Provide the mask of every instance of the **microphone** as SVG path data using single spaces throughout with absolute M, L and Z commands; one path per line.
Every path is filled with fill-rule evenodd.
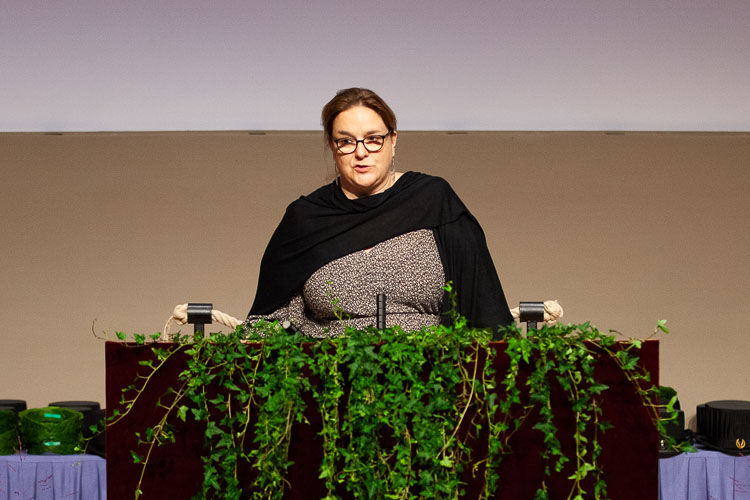
M 378 293 L 376 299 L 376 329 L 382 330 L 386 328 L 386 295 L 382 293 Z

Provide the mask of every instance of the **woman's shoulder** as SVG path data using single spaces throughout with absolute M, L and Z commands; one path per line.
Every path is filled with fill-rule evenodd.
M 298 209 L 309 205 L 332 204 L 334 197 L 334 191 L 335 183 L 331 183 L 321 186 L 308 194 L 300 196 L 288 205 L 287 210 L 294 209 Z
M 444 200 L 452 198 L 458 199 L 458 196 L 448 181 L 441 177 L 433 175 L 416 172 L 408 172 L 414 174 L 414 180 L 415 188 L 424 193 L 430 196 Z
M 444 178 L 437 176 L 414 171 L 408 171 L 403 174 L 399 180 L 403 182 L 404 184 L 413 185 L 420 188 L 428 187 L 429 188 L 434 188 L 451 189 L 449 183 Z
M 311 217 L 318 217 L 322 215 L 329 215 L 337 212 L 340 203 L 337 199 L 335 190 L 338 189 L 335 183 L 329 183 L 318 188 L 309 194 L 298 197 L 287 206 L 285 213 L 285 218 L 299 219 L 305 219 Z

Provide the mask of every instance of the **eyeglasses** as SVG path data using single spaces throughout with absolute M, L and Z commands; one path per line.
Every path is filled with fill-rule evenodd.
M 333 141 L 340 153 L 345 154 L 350 154 L 355 152 L 359 143 L 362 143 L 364 147 L 368 152 L 373 153 L 379 152 L 383 147 L 386 138 L 393 132 L 389 131 L 386 135 L 370 135 L 361 140 L 357 140 L 353 138 L 344 138 L 336 139 Z

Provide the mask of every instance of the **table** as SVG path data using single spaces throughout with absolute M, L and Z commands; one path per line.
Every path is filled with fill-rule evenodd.
M 20 499 L 47 500 L 61 499 L 70 500 L 106 500 L 106 462 L 103 458 L 93 455 L 56 455 L 52 454 L 38 455 L 23 454 L 0 456 L 0 500 L 16 500 Z
M 706 449 L 699 449 L 698 453 L 683 453 L 670 458 L 659 459 L 659 500 L 750 500 L 750 456 L 738 457 Z

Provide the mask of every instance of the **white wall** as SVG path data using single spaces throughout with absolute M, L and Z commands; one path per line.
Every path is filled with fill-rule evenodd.
M 693 0 L 590 0 L 568 1 L 528 0 L 381 0 L 374 2 L 278 0 L 265 2 L 242 0 L 128 0 L 0 0 L 0 131 L 29 131 L 318 129 L 320 108 L 339 87 L 367 86 L 382 94 L 394 107 L 404 130 L 669 130 L 750 131 L 750 3 L 746 0 L 705 1 Z

